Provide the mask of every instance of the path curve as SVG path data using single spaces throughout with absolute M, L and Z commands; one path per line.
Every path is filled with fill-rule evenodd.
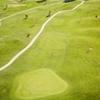
M 28 45 L 17 54 L 6 64 L 0 68 L 0 71 L 4 70 L 6 68 L 12 64 L 16 59 L 28 49 L 30 48 L 39 36 L 42 32 L 49 21 L 57 15 L 61 13 L 69 11 L 73 11 L 74 10 L 80 6 L 85 2 L 83 1 L 78 5 L 73 8 L 74 9 L 68 10 L 60 11 L 56 13 L 47 20 L 42 26 L 40 30 L 37 34 L 31 41 Z

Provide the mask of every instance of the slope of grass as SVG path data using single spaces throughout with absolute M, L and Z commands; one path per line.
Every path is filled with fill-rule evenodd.
M 3 18 L 9 15 L 16 13 L 20 11 L 26 10 L 32 8 L 40 6 L 45 6 L 44 3 L 45 2 L 40 3 L 36 3 L 35 0 L 24 0 L 26 1 L 23 0 L 22 2 L 18 2 L 15 0 L 9 1 L 11 0 L 4 0 L 0 2 L 0 18 Z M 49 5 L 50 4 L 59 2 L 61 0 L 54 0 L 56 1 L 49 0 L 46 5 Z M 23 4 L 27 5 L 25 6 L 13 7 L 9 7 L 9 5 L 15 5 L 16 4 L 20 4 L 18 5 Z M 7 9 L 6 7 L 7 5 Z M 1 14 L 2 14 L 2 15 L 1 16 Z
M 67 12 L 61 14 L 56 16 L 46 27 L 42 34 L 40 36 L 36 41 L 34 45 L 22 55 L 10 66 L 4 70 L 0 72 L 0 98 L 3 100 L 10 100 L 9 95 L 10 92 L 13 85 L 14 79 L 16 77 L 20 74 L 24 72 L 33 71 L 37 69 L 50 69 L 60 76 L 64 81 L 68 82 L 69 86 L 67 90 L 64 92 L 58 95 L 51 96 L 45 97 L 38 99 L 33 99 L 36 100 L 99 100 L 100 98 L 100 46 L 100 9 L 99 1 L 97 1 L 89 0 L 75 11 Z M 42 20 L 38 22 L 37 27 L 37 31 L 45 20 L 46 20 L 46 18 L 42 19 L 41 17 Z M 33 28 L 31 31 L 33 38 L 35 34 Z M 3 25 L 7 24 L 3 21 Z M 1 42 L 4 43 L 1 45 L 5 45 L 5 42 Z M 0 61 L 4 62 L 2 59 Z M 47 12 L 50 9 L 48 8 Z M 98 16 L 97 18 L 94 16 Z M 10 19 L 6 21 L 10 21 Z M 68 8 L 71 8 L 71 4 L 70 7 Z M 21 23 L 21 21 L 18 22 Z M 72 4 L 74 7 L 73 3 Z M 62 8 L 64 7 L 63 5 Z M 5 35 L 6 37 L 6 32 Z M 9 36 L 10 32 L 8 35 Z M 91 49 L 88 48 L 93 48 Z M 15 99 L 18 100 L 20 99 Z
M 0 58 L 1 64 L 0 64 L 1 66 L 0 67 L 5 64 L 5 62 L 7 63 L 14 55 L 26 46 L 37 33 L 40 29 L 42 25 L 48 18 L 46 17 L 48 14 L 49 8 L 52 12 L 52 15 L 58 11 L 64 9 L 70 9 L 72 8 L 80 2 L 74 2 L 76 3 L 67 4 L 69 5 L 65 7 L 66 4 L 64 3 L 59 4 L 52 6 L 45 6 L 41 8 L 39 8 L 35 10 L 29 11 L 29 12 L 14 16 L 14 17 L 7 19 L 3 20 L 2 22 L 2 26 L 0 27 L 0 31 L 2 39 L 1 38 L 0 42 L 1 40 L 1 49 L 3 53 L 3 56 L 2 54 Z M 24 20 L 22 19 L 24 19 L 26 14 L 28 15 L 28 19 Z M 27 38 L 27 34 L 31 34 L 31 38 Z M 6 49 L 6 53 L 5 55 L 4 53 Z M 14 47 L 11 45 L 15 45 Z M 4 45 L 2 45 L 2 44 L 6 44 Z M 7 55 L 8 53 L 8 57 Z M 6 54 L 6 58 L 5 57 Z M 12 56 L 9 56 L 10 55 Z

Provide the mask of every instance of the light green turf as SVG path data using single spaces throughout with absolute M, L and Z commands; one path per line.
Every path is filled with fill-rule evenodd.
M 38 69 L 40 70 L 33 71 L 26 73 L 22 74 L 15 79 L 11 93 L 10 92 L 11 97 L 19 99 L 25 99 L 23 100 L 30 99 L 39 98 L 53 95 L 58 94 L 63 92 L 67 89 L 68 85 L 64 80 L 63 80 L 56 74 L 52 71 L 48 69 Z
M 15 99 L 15 97 L 10 98 L 11 96 L 9 94 L 13 86 L 13 82 L 12 80 L 23 73 L 25 73 L 39 69 L 49 69 L 56 73 L 56 74 L 68 83 L 68 88 L 63 92 L 56 95 L 53 95 L 35 99 L 29 99 L 32 100 L 100 100 L 100 0 L 87 0 L 86 2 L 74 11 L 69 12 L 65 12 L 61 14 L 58 15 L 49 22 L 42 33 L 35 42 L 33 46 L 30 48 L 17 59 L 14 63 L 4 70 L 0 72 L 0 100 L 21 100 L 19 99 Z M 67 3 L 62 3 L 51 6 L 45 6 L 42 4 L 35 4 L 32 6 L 43 5 L 43 7 L 12 17 L 3 21 L 2 22 L 2 27 L 0 27 L 0 34 L 2 38 L 1 40 L 0 38 L 0 67 L 7 63 L 14 55 L 26 46 L 37 33 L 42 25 L 48 18 L 45 17 L 48 13 L 49 10 L 51 10 L 53 14 L 61 10 L 66 10 L 71 9 L 81 2 L 81 0 L 79 1 L 75 0 L 75 2 Z M 10 15 L 10 13 L 18 11 L 18 9 L 23 10 L 19 7 L 13 9 L 9 9 L 8 15 Z M 22 20 L 25 16 L 25 14 L 29 14 L 29 18 L 26 20 Z M 31 38 L 26 37 L 29 32 L 31 34 Z M 32 4 L 30 0 L 30 5 L 29 3 L 28 7 L 33 5 Z M 16 87 L 18 85 L 15 80 Z M 99 17 L 95 18 L 96 14 Z M 89 48 L 93 49 L 89 51 Z M 5 13 L 7 11 L 4 11 L 4 15 Z M 3 2 L 2 0 L 0 2 L 0 5 L 2 1 Z
M 1 53 L 0 58 L 0 67 L 4 65 L 6 63 L 16 54 L 26 46 L 39 31 L 42 25 L 48 18 L 46 18 L 47 15 L 49 10 L 53 11 L 52 12 L 52 15 L 58 11 L 61 10 L 66 9 L 70 9 L 74 7 L 75 6 L 81 2 L 77 2 L 73 3 L 75 2 L 67 4 L 66 3 L 62 3 L 54 5 L 50 6 L 52 5 L 45 5 L 47 6 L 42 5 L 42 7 L 34 10 L 31 10 L 29 11 L 15 16 L 4 20 L 2 22 L 2 26 L 0 28 L 0 35 L 2 38 L 0 41 L 0 55 Z M 15 10 L 14 9 L 18 10 L 17 9 L 17 8 L 14 8 L 10 10 L 10 9 L 9 7 L 9 12 L 8 12 L 5 10 L 3 11 L 8 13 L 5 14 L 9 14 L 13 11 L 14 12 Z M 23 20 L 25 16 L 26 13 L 29 16 L 27 20 Z M 27 34 L 31 34 L 31 38 L 27 38 Z M 36 6 L 36 5 L 34 2 L 33 4 Z M 0 17 L 3 17 L 4 13 L 3 15 Z M 21 9 L 22 8 L 18 7 L 19 8 Z M 16 48 L 17 46 L 17 50 Z

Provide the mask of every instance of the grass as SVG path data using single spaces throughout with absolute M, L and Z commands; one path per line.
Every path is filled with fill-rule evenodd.
M 14 84 L 12 90 L 10 94 L 11 94 L 11 98 L 16 99 L 16 98 L 19 99 L 25 99 L 23 100 L 30 99 L 39 98 L 53 95 L 61 93 L 66 90 L 66 89 L 68 86 L 68 84 L 64 81 L 57 75 L 52 71 L 47 69 L 38 69 L 40 70 L 33 71 L 26 73 L 22 74 L 15 79 Z
M 0 15 L 2 12 L 2 16 L 0 16 L 0 18 L 1 18 L 5 17 L 14 13 L 18 13 L 17 12 L 25 10 L 39 6 L 45 6 L 44 3 L 45 2 L 39 3 L 37 3 L 33 0 L 26 0 L 22 2 L 21 2 L 14 3 L 14 1 L 16 2 L 16 0 L 12 0 L 13 1 L 8 0 L 4 0 L 0 2 Z M 27 6 L 13 7 L 8 8 L 10 7 L 8 6 L 12 4 L 26 4 Z M 54 1 L 50 0 L 46 3 L 49 4 L 50 4 L 58 2 L 60 0 L 56 0 Z M 5 9 L 6 7 L 6 5 L 8 5 L 7 9 Z
M 10 66 L 4 70 L 0 72 L 0 98 L 3 100 L 10 100 L 9 96 L 11 91 L 12 86 L 14 85 L 13 83 L 14 79 L 23 73 L 25 73 L 41 69 L 50 69 L 65 81 L 68 83 L 68 89 L 62 93 L 50 96 L 39 98 L 33 100 L 99 100 L 100 98 L 100 43 L 100 27 L 99 29 L 100 23 L 100 9 L 99 1 L 96 1 L 90 0 L 86 2 L 81 6 L 74 11 L 68 12 L 63 13 L 58 15 L 54 18 L 52 19 L 38 39 L 36 40 L 35 44 L 22 55 Z M 12 17 L 14 18 L 4 20 L 0 29 L 0 33 L 3 38 L 0 42 L 0 49 L 2 45 L 2 57 L 1 54 L 1 48 L 0 51 L 0 64 L 1 66 L 5 64 L 11 57 L 28 44 L 31 39 L 32 38 L 26 38 L 27 32 L 30 33 L 33 38 L 38 31 L 43 23 L 47 20 L 46 15 L 51 8 L 52 10 L 52 14 L 62 9 L 70 9 L 77 5 L 80 1 L 76 1 L 72 3 L 67 4 L 69 5 L 68 6 L 64 6 L 68 3 L 64 4 L 59 4 L 55 6 L 50 7 L 48 6 L 42 7 L 44 8 L 28 12 L 29 16 L 29 18 L 30 19 L 24 21 L 22 20 L 25 14 L 25 13 L 18 16 Z M 31 22 L 29 26 L 28 20 L 29 20 L 29 22 L 32 17 L 36 18 L 37 18 L 37 25 L 36 23 L 33 28 L 28 28 L 33 25 Z M 20 17 L 18 27 L 13 24 L 12 24 L 18 17 L 19 19 Z M 11 38 L 13 38 L 13 40 L 20 40 L 19 45 L 17 41 L 16 44 L 12 44 Z M 13 48 L 14 46 L 12 45 L 18 45 L 17 49 Z M 9 52 L 3 50 L 9 49 Z M 94 49 L 89 51 L 89 47 L 90 48 Z M 19 36 L 21 33 L 21 38 L 16 36 Z M 9 54 L 10 58 L 6 58 Z M 95 18 L 96 14 L 99 17 Z M 44 16 L 40 17 L 40 16 L 44 14 Z M 25 24 L 25 21 L 27 22 L 28 24 Z M 44 11 L 47 12 L 47 13 L 44 13 Z M 35 17 L 35 15 L 39 16 Z M 16 100 L 14 99 L 12 98 L 12 100 Z M 12 34 L 15 33 L 17 34 Z M 7 41 L 9 40 L 10 42 Z M 18 100 L 20 99 L 15 99 Z
M 5 49 L 9 49 L 11 51 L 7 54 L 11 54 L 13 56 L 11 57 L 12 56 L 8 56 L 6 61 L 5 57 L 3 57 L 4 55 L 0 57 L 1 59 L 0 58 L 1 64 L 1 66 L 5 64 L 4 63 L 9 61 L 14 55 L 27 45 L 31 40 L 33 38 L 27 38 L 27 34 L 31 34 L 31 37 L 34 37 L 40 29 L 42 25 L 48 18 L 46 18 L 47 15 L 50 8 L 52 10 L 52 14 L 53 14 L 58 11 L 60 10 L 58 9 L 63 9 L 63 5 L 65 5 L 67 4 L 62 4 L 64 3 L 52 6 L 47 6 L 47 7 L 45 6 L 41 8 L 43 9 L 38 8 L 38 9 L 27 12 L 28 13 L 23 13 L 19 15 L 14 16 L 12 20 L 12 18 L 6 19 L 2 21 L 2 25 L 0 29 L 1 35 L 3 39 L 2 38 L 1 42 L 4 41 L 2 42 L 6 44 L 4 45 L 8 45 L 7 47 L 5 46 L 6 47 L 3 46 L 1 47 L 2 51 L 6 50 L 6 56 L 8 51 Z M 76 6 L 79 2 L 74 3 L 76 4 L 72 3 L 65 7 L 67 8 L 65 9 L 69 9 L 74 7 L 75 4 Z M 25 18 L 25 14 L 28 14 L 29 18 L 26 20 L 22 20 Z M 19 48 L 18 49 L 12 48 L 14 47 L 10 45 L 13 44 L 11 45 L 16 45 L 14 46 Z M 7 40 L 7 37 L 9 41 L 10 39 L 10 44 Z M 5 62 L 2 62 L 2 60 L 4 61 L 5 59 Z M 22 43 L 21 44 L 21 45 L 18 44 Z M 35 14 L 36 16 L 33 15 Z M 13 42 L 16 41 L 18 42 Z

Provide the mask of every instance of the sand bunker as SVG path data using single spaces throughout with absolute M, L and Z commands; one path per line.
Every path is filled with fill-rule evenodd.
M 16 7 L 27 6 L 27 4 L 9 4 L 6 6 L 11 7 Z

